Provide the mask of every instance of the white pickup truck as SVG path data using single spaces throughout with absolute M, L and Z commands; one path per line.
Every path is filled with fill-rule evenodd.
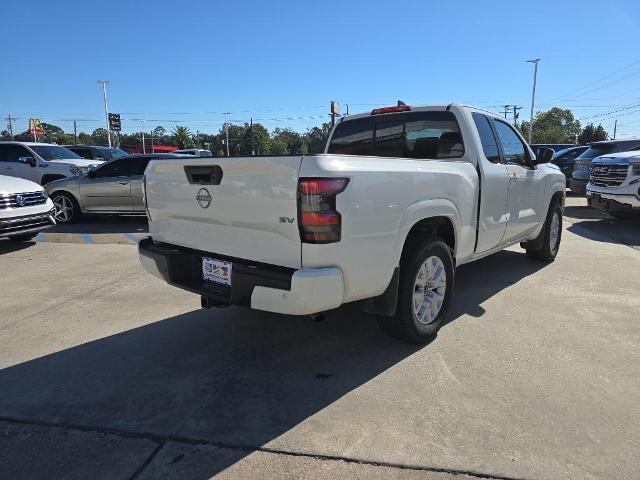
M 145 174 L 145 196 L 150 236 L 139 243 L 140 260 L 146 270 L 171 284 L 201 295 L 203 307 L 237 305 L 292 315 L 317 315 L 348 302 L 361 301 L 364 311 L 379 314 L 386 332 L 412 342 L 424 342 L 434 335 L 442 324 L 451 300 L 456 266 L 478 259 L 520 242 L 531 258 L 552 261 L 560 245 L 566 179 L 557 167 L 549 163 L 554 150 L 543 151 L 539 160 L 514 128 L 496 115 L 471 107 L 454 104 L 416 107 L 404 105 L 376 109 L 368 113 L 344 118 L 333 129 L 324 154 L 295 156 L 185 158 L 150 162 Z
M 592 207 L 604 210 L 613 216 L 619 218 L 627 218 L 634 213 L 640 212 L 640 149 L 630 151 L 610 154 L 594 158 L 590 167 L 590 180 L 586 187 L 587 203 Z

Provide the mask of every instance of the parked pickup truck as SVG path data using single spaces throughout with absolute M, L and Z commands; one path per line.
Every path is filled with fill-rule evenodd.
M 203 307 L 237 305 L 291 315 L 316 315 L 349 302 L 361 301 L 364 310 L 379 315 L 386 332 L 411 342 L 424 342 L 434 335 L 442 324 L 452 298 L 455 267 L 519 243 L 533 259 L 552 261 L 560 245 L 566 178 L 550 161 L 553 150 L 545 150 L 538 159 L 515 129 L 499 117 L 476 108 L 452 104 L 414 108 L 404 105 L 376 109 L 366 114 L 345 117 L 334 127 L 323 155 L 177 159 L 151 162 L 146 170 L 144 187 L 150 237 L 138 243 L 141 262 L 146 270 L 169 283 L 200 295 Z
M 587 186 L 587 201 L 590 206 L 603 210 L 618 218 L 626 218 L 635 212 L 640 212 L 640 150 L 617 153 L 594 158 L 590 168 L 590 180 Z

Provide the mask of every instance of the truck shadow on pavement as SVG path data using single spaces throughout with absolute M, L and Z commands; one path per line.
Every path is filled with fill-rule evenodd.
M 606 213 L 592 208 L 572 206 L 565 208 L 565 216 L 570 224 L 566 229 L 571 232 L 594 241 L 610 243 L 617 243 L 627 245 L 637 249 L 640 248 L 640 216 L 636 215 L 627 219 L 617 219 L 611 216 Z
M 324 445 L 333 434 L 313 416 L 425 347 L 407 344 L 387 337 L 378 327 L 374 317 L 362 314 L 357 305 L 348 305 L 330 314 L 324 322 L 314 323 L 305 318 L 289 317 L 237 308 L 209 311 L 197 310 L 126 331 L 3 369 L 0 374 L 0 418 L 9 420 L 58 425 L 67 429 L 80 428 L 152 440 L 163 446 L 149 467 L 160 479 L 180 468 L 181 456 L 175 454 L 175 442 L 200 443 L 233 448 L 225 453 L 204 458 L 184 477 L 198 480 L 209 478 L 245 457 L 252 449 L 265 447 L 279 450 L 297 425 L 307 421 L 304 434 L 308 444 Z M 544 264 L 531 261 L 523 253 L 504 251 L 459 269 L 451 322 L 466 314 L 481 318 L 484 311 L 480 305 L 500 291 L 542 268 Z M 67 478 L 74 467 L 73 460 L 57 459 L 55 464 L 46 462 L 47 455 L 32 453 L 26 456 L 12 456 L 6 466 L 14 479 L 40 468 L 43 477 Z M 109 477 L 108 472 L 86 472 L 86 478 Z M 20 465 L 28 457 L 30 466 Z
M 83 216 L 77 223 L 65 224 L 58 224 L 46 230 L 45 233 L 76 233 L 95 234 L 118 233 L 144 233 L 148 232 L 148 226 L 146 216 Z
M 21 250 L 26 249 L 36 244 L 34 241 L 29 241 L 21 242 L 13 241 L 6 239 L 0 239 L 0 255 L 1 255 Z

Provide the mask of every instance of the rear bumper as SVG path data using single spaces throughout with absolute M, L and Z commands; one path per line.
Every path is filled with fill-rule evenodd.
M 217 254 L 164 244 L 154 244 L 151 238 L 146 238 L 139 242 L 139 255 L 141 263 L 146 271 L 174 286 L 199 294 L 206 299 L 208 304 L 217 303 L 250 307 L 254 309 L 293 315 L 307 315 L 322 312 L 339 306 L 343 303 L 344 282 L 341 270 L 337 268 L 294 269 L 252 262 L 244 259 L 232 258 Z M 202 277 L 202 257 L 211 257 L 232 262 L 231 287 L 205 281 Z
M 55 210 L 53 209 L 42 213 L 0 219 L 0 238 L 9 238 L 20 235 L 37 232 L 55 225 Z

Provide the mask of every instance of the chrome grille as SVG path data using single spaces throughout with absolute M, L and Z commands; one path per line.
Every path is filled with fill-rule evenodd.
M 606 187 L 619 186 L 623 183 L 627 176 L 629 168 L 629 164 L 608 164 L 596 163 L 591 165 L 590 170 L 590 181 L 593 185 Z
M 47 200 L 43 191 L 39 191 L 37 192 L 29 192 L 13 194 L 6 194 L 0 193 L 0 209 L 18 208 L 44 204 Z

